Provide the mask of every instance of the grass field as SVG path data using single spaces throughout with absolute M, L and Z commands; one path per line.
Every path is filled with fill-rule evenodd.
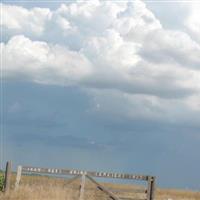
M 15 174 L 12 177 L 12 183 L 10 192 L 7 196 L 0 192 L 0 199 L 3 200 L 78 200 L 79 194 L 80 180 L 77 180 L 69 185 L 67 185 L 67 180 L 65 179 L 48 177 L 44 176 L 22 176 L 21 184 L 18 190 L 14 192 L 14 186 Z M 156 189 L 156 200 L 200 200 L 200 192 L 195 192 L 182 190 L 168 189 Z M 128 190 L 136 188 L 140 188 L 143 186 L 136 186 L 125 184 L 102 183 L 103 185 L 115 191 L 115 194 L 119 196 L 126 197 L 138 198 L 140 199 L 146 197 L 142 194 L 137 194 L 135 195 Z M 88 181 L 86 183 L 86 189 L 84 197 L 84 200 L 109 200 L 108 196 L 101 191 L 96 189 L 95 185 Z M 117 190 L 122 190 L 126 192 L 117 193 Z

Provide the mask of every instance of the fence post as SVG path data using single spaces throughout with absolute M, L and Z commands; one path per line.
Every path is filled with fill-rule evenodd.
M 148 176 L 148 183 L 147 196 L 147 200 L 154 200 L 155 190 L 155 177 L 151 176 Z
M 82 175 L 82 176 L 80 188 L 80 193 L 79 200 L 84 200 L 84 196 L 85 182 L 85 174 Z
M 22 170 L 22 166 L 18 166 L 17 171 L 16 179 L 15 186 L 15 190 L 17 190 L 18 189 L 21 177 Z
M 4 190 L 5 194 L 9 193 L 10 187 L 11 172 L 11 161 L 8 161 L 6 164 L 5 179 L 4 186 Z

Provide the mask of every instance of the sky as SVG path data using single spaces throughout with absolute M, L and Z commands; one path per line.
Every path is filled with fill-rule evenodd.
M 14 167 L 18 165 L 26 165 L 120 172 L 127 172 L 137 174 L 148 174 L 157 176 L 157 186 L 172 188 L 185 188 L 200 190 L 200 44 L 200 3 L 196 1 L 105 1 L 101 0 L 83 1 L 41 1 L 2 1 L 1 6 L 1 122 L 1 169 L 5 164 L 6 160 L 12 160 Z

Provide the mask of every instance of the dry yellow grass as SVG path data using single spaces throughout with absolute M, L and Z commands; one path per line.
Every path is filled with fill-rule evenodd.
M 79 194 L 79 189 L 80 181 L 78 180 L 74 182 L 67 186 L 67 180 L 59 178 L 54 178 L 42 176 L 23 176 L 19 189 L 16 191 L 13 190 L 15 176 L 12 176 L 12 183 L 11 190 L 9 195 L 4 195 L 0 192 L 0 199 L 3 200 L 78 200 Z M 162 189 L 156 189 L 156 200 L 200 200 L 200 192 L 196 192 L 180 190 Z M 86 185 L 85 200 L 109 200 L 108 196 L 102 192 L 96 189 L 95 185 L 88 181 L 87 180 Z M 127 185 L 108 183 L 104 183 L 102 184 L 108 188 L 111 188 L 115 190 L 122 189 L 126 190 L 137 187 L 142 187 L 140 186 Z M 137 196 L 132 196 L 135 194 L 128 192 L 123 192 L 123 194 L 116 194 L 121 196 L 132 197 L 137 197 L 142 198 L 145 197 L 140 195 L 142 194 L 137 194 Z

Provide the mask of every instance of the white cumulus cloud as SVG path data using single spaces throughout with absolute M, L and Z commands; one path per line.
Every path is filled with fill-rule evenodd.
M 18 35 L 11 38 L 7 44 L 2 44 L 3 62 L 5 69 L 5 73 L 4 73 L 7 78 L 23 78 L 30 81 L 38 82 L 48 84 L 56 84 L 61 85 L 76 84 L 82 79 L 90 74 L 91 68 L 90 63 L 86 57 L 80 53 L 71 51 L 67 48 L 56 45 L 47 44 L 46 42 L 36 41 L 32 41 L 22 35 Z
M 186 6 L 187 6 L 189 14 L 184 22 L 184 23 L 188 30 L 196 40 L 200 43 L 200 14 L 199 10 L 200 12 L 200 2 L 196 1 L 190 3 L 185 5 Z
M 4 30 L 1 46 L 2 51 L 6 78 L 23 79 L 48 84 L 66 85 L 73 84 L 84 88 L 94 95 L 97 100 L 93 105 L 102 105 L 96 110 L 110 112 L 118 107 L 125 110 L 129 117 L 139 116 L 158 119 L 163 118 L 169 119 L 174 117 L 183 121 L 183 113 L 194 113 L 199 117 L 200 71 L 200 62 L 199 25 L 199 14 L 197 7 L 192 6 L 184 23 L 188 31 L 164 29 L 162 22 L 148 9 L 144 2 L 138 0 L 129 2 L 101 1 L 96 0 L 85 2 L 81 1 L 62 4 L 55 10 L 37 7 L 29 9 L 18 6 L 3 4 L 2 26 Z M 114 108 L 113 101 L 107 101 L 106 105 L 100 96 L 110 99 L 120 99 Z M 125 103 L 128 107 L 121 106 Z
M 50 9 L 46 8 L 39 8 L 37 7 L 30 10 L 27 9 L 19 6 L 7 5 L 1 4 L 1 8 L 2 12 L 1 15 L 2 19 L 1 22 L 1 26 L 5 27 L 9 30 L 14 32 L 13 33 L 27 32 L 31 32 L 34 34 L 38 35 L 42 34 L 45 28 L 45 25 L 51 18 L 52 13 L 51 13 Z

